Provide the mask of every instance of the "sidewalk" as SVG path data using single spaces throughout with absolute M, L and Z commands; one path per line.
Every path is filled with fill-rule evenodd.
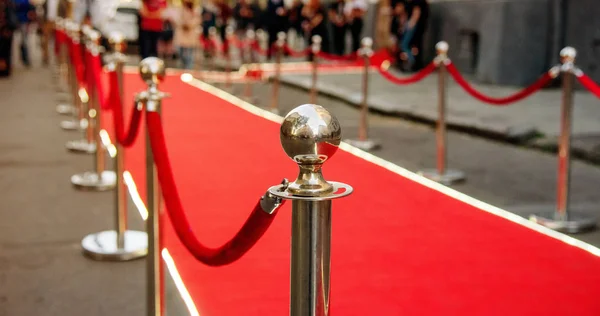
M 500 107 L 484 104 L 468 95 L 449 76 L 448 80 L 447 119 L 449 127 L 482 136 L 518 143 L 525 146 L 550 150 L 555 150 L 560 129 L 560 112 L 561 92 L 560 88 L 551 88 L 545 89 L 520 102 Z M 389 82 L 374 70 L 370 72 L 369 97 L 368 101 L 371 111 L 420 121 L 433 122 L 437 119 L 437 73 L 433 74 L 416 84 L 408 86 L 399 86 Z M 600 163 L 600 100 L 586 91 L 580 90 L 575 93 L 575 105 L 573 115 L 573 154 L 578 157 Z M 362 99 L 362 74 L 320 74 L 318 84 L 320 93 L 342 100 L 357 107 Z M 282 84 L 308 90 L 311 83 L 311 74 L 282 75 Z M 499 97 L 509 95 L 521 89 L 514 87 L 496 86 L 473 84 L 477 89 L 486 94 Z

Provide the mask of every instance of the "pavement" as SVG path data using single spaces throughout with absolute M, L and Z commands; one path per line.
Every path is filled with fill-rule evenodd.
M 67 141 L 80 138 L 82 133 L 62 131 L 58 123 L 67 117 L 57 115 L 55 108 L 58 103 L 56 91 L 57 78 L 52 75 L 52 70 L 41 66 L 39 52 L 33 50 L 33 67 L 27 69 L 20 65 L 16 54 L 13 76 L 0 79 L 0 107 L 2 111 L 0 118 L 0 249 L 0 316 L 79 315 L 93 316 L 110 315 L 145 315 L 146 302 L 145 259 L 126 262 L 102 262 L 89 259 L 83 256 L 80 242 L 88 234 L 113 228 L 114 222 L 113 192 L 81 192 L 74 189 L 70 182 L 71 175 L 92 169 L 92 156 L 68 153 L 64 146 Z M 165 273 L 167 315 L 187 315 L 185 305 L 169 274 Z M 144 223 L 129 200 L 129 226 L 143 231 Z M 38 38 L 31 36 L 32 47 Z
M 449 77 L 447 95 L 447 121 L 449 128 L 464 131 L 476 135 L 520 144 L 524 146 L 552 151 L 556 150 L 558 137 L 560 133 L 561 101 L 561 89 L 556 87 L 545 89 L 526 99 L 510 105 L 501 107 L 484 104 L 468 95 Z M 437 73 L 433 74 L 418 83 L 406 86 L 399 86 L 389 82 L 373 69 L 369 74 L 369 90 L 368 103 L 370 111 L 417 121 L 432 123 L 437 120 Z M 573 156 L 600 164 L 600 100 L 586 91 L 578 90 L 575 94 L 573 118 L 572 146 Z M 318 93 L 341 100 L 352 106 L 359 106 L 362 101 L 362 73 L 334 74 L 321 73 L 318 79 Z M 308 91 L 311 84 L 310 74 L 286 74 L 281 77 L 281 83 Z M 470 80 L 478 90 L 488 95 L 499 97 L 509 95 L 518 91 L 519 87 L 498 86 L 478 84 Z M 395 71 L 398 76 L 403 75 Z

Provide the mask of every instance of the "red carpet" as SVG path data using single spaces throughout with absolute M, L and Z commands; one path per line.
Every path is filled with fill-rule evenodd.
M 600 258 L 582 250 L 480 210 L 340 150 L 324 167 L 325 179 L 350 183 L 356 190 L 350 197 L 334 201 L 332 251 L 332 310 L 335 315 L 600 315 Z M 268 187 L 279 183 L 283 177 L 294 179 L 298 168 L 283 152 L 279 143 L 279 125 L 253 115 L 218 98 L 181 82 L 178 77 L 171 76 L 159 87 L 173 96 L 163 103 L 163 121 L 171 159 L 183 202 L 197 235 L 209 246 L 218 246 L 234 234 L 246 218 L 257 199 Z M 237 262 L 225 267 L 211 268 L 196 262 L 177 241 L 169 222 L 165 220 L 166 244 L 201 315 L 288 315 L 288 305 L 291 202 L 280 211 L 272 227 L 250 252 Z M 143 196 L 145 187 L 144 142 L 141 136 L 137 144 L 127 152 L 127 166 L 133 175 Z M 127 75 L 125 91 L 128 97 L 145 88 L 137 75 Z

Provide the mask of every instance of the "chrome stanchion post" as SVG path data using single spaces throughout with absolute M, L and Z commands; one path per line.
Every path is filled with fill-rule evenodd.
M 127 215 L 126 192 L 123 179 L 124 165 L 124 148 L 116 141 L 116 145 L 115 161 L 114 165 L 116 177 L 115 204 L 115 229 L 87 235 L 82 241 L 83 252 L 92 259 L 106 261 L 126 261 L 144 257 L 147 253 L 147 234 L 141 231 L 127 230 Z M 109 57 L 110 61 L 107 65 L 108 70 L 117 72 L 119 79 L 119 87 L 121 98 L 123 100 L 123 66 L 126 60 L 126 56 L 124 55 L 125 47 L 124 37 L 119 33 L 111 33 L 109 36 L 109 42 L 114 49 L 113 54 Z
M 216 62 L 217 55 L 216 42 L 216 37 L 217 31 L 215 27 L 210 27 L 209 30 L 209 43 L 211 43 L 209 53 L 210 62 L 209 65 L 210 70 L 215 70 L 216 68 L 215 64 Z
M 60 103 L 56 108 L 57 113 L 64 115 L 68 115 L 72 116 L 76 114 L 76 109 L 74 105 L 75 100 L 68 100 L 72 96 L 67 59 L 67 50 L 64 44 L 58 47 L 57 70 L 58 75 L 57 81 Z M 61 18 L 56 18 L 56 30 L 64 34 L 66 30 L 65 25 L 65 20 Z M 59 44 L 55 41 L 54 46 Z
M 152 316 L 162 316 L 164 313 L 164 299 L 162 293 L 164 286 L 164 267 L 161 260 L 161 253 L 162 237 L 160 223 L 161 207 L 161 196 L 157 173 L 151 148 L 149 135 L 146 131 L 146 165 L 147 199 L 148 217 L 146 221 L 146 228 L 148 236 L 147 281 L 147 315 Z M 137 101 L 143 103 L 147 112 L 158 112 L 160 115 L 162 99 L 167 95 L 158 90 L 158 84 L 164 80 L 165 74 L 165 65 L 163 61 L 155 57 L 149 57 L 141 61 L 139 67 L 141 77 L 148 86 L 147 90 L 138 94 Z
M 98 101 L 98 95 L 95 86 L 89 86 L 88 94 L 89 98 L 88 121 L 88 142 L 95 142 L 94 168 L 94 172 L 85 172 L 73 175 L 71 181 L 75 188 L 82 190 L 104 191 L 109 190 L 114 188 L 116 184 L 116 173 L 110 170 L 105 170 L 106 151 L 101 139 L 101 107 Z M 88 45 L 88 49 L 94 58 L 98 58 L 100 51 L 100 42 L 101 36 L 99 32 L 92 30 L 88 31 L 89 38 Z
M 292 183 L 274 186 L 269 189 L 269 193 L 278 198 L 292 200 L 291 284 L 290 316 L 324 316 L 329 315 L 331 226 L 331 200 L 349 195 L 353 190 L 351 186 L 342 183 L 325 181 L 321 170 L 324 163 L 335 154 L 341 139 L 341 129 L 337 119 L 321 106 L 309 104 L 298 107 L 287 114 L 281 126 L 280 137 L 282 146 L 287 155 L 299 165 L 299 177 Z
M 78 83 L 75 71 L 75 66 L 71 61 L 68 65 L 68 78 L 71 84 L 71 92 L 74 104 L 75 102 L 80 104 L 78 96 L 79 90 Z M 61 121 L 59 124 L 62 129 L 67 130 L 78 130 L 84 128 L 83 121 L 77 119 L 76 112 L 72 111 L 70 119 Z M 67 33 L 70 39 L 74 42 L 78 44 L 82 39 L 81 35 L 81 31 L 79 27 L 76 23 L 67 20 L 66 27 Z M 59 110 L 57 107 L 57 111 Z
M 312 38 L 312 43 L 311 47 L 312 55 L 312 81 L 310 93 L 310 103 L 316 104 L 318 91 L 317 90 L 317 82 L 318 60 L 318 55 L 321 49 L 322 38 L 315 34 Z
M 440 183 L 448 185 L 466 180 L 464 172 L 457 170 L 446 168 L 447 154 L 446 110 L 447 88 L 446 80 L 447 76 L 446 64 L 450 62 L 447 55 L 449 47 L 447 43 L 442 41 L 436 44 L 437 55 L 434 62 L 438 65 L 438 118 L 436 124 L 436 142 L 437 160 L 436 169 L 426 169 L 418 172 L 423 176 Z
M 562 77 L 561 124 L 558 148 L 557 196 L 557 205 L 554 211 L 540 213 L 531 215 L 530 219 L 544 226 L 558 231 L 570 233 L 579 233 L 593 229 L 596 225 L 596 219 L 585 214 L 569 210 L 569 204 L 571 168 L 571 161 L 570 157 L 571 153 L 572 117 L 574 95 L 573 94 L 573 86 L 575 77 L 575 73 L 578 69 L 575 66 L 576 50 L 571 47 L 565 47 L 560 53 L 562 65 L 561 69 Z
M 279 114 L 279 92 L 281 69 L 281 61 L 283 53 L 283 49 L 285 44 L 286 38 L 286 33 L 282 32 L 277 33 L 276 48 L 277 46 L 276 55 L 275 74 L 273 83 L 272 92 L 272 96 L 270 110 L 272 113 Z
M 247 57 L 249 61 L 249 64 L 245 66 L 244 70 L 249 71 L 251 67 L 253 67 L 255 60 L 254 52 L 252 46 L 256 41 L 256 35 L 254 30 L 250 29 L 246 31 L 246 49 Z M 251 78 L 245 78 L 245 82 L 243 95 L 243 99 L 248 102 L 252 103 L 254 101 L 253 94 L 253 83 Z
M 231 44 L 233 39 L 234 31 L 232 27 L 227 25 L 226 30 L 226 44 L 227 50 L 224 52 L 226 60 L 226 64 L 225 75 L 226 75 L 225 82 L 225 89 L 229 91 L 231 91 L 232 87 L 231 76 L 232 67 L 231 62 Z
M 370 151 L 379 148 L 380 144 L 368 137 L 368 113 L 369 109 L 368 100 L 368 93 L 369 75 L 370 59 L 373 54 L 372 46 L 373 42 L 371 38 L 367 37 L 362 39 L 361 43 L 361 47 L 358 52 L 358 55 L 363 58 L 364 66 L 362 85 L 363 88 L 358 135 L 358 139 L 352 140 L 348 140 L 348 143 L 356 147 L 366 151 Z
M 200 41 L 196 55 L 198 57 L 197 59 L 197 63 L 196 70 L 197 76 L 196 76 L 199 80 L 203 80 L 203 76 L 202 72 L 204 67 L 204 56 L 206 47 L 204 46 L 204 42 Z M 203 36 L 203 27 L 199 25 L 199 32 L 200 36 Z

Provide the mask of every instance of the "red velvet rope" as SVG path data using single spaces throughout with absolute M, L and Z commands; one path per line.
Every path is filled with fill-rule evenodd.
M 222 266 L 233 262 L 242 257 L 263 235 L 269 227 L 277 213 L 269 214 L 262 210 L 259 201 L 246 221 L 234 237 L 219 248 L 209 248 L 199 242 L 193 233 L 191 225 L 188 221 L 181 202 L 172 172 L 164 137 L 162 124 L 160 115 L 156 112 L 147 112 L 147 127 L 157 172 L 168 213 L 176 233 L 183 244 L 196 259 L 209 266 Z
M 81 45 L 72 41 L 69 42 L 69 51 L 71 58 L 72 63 L 75 70 L 76 77 L 80 87 L 85 85 L 84 70 L 83 60 L 81 49 Z
M 65 42 L 66 35 L 65 34 L 62 30 L 57 30 L 59 29 L 55 30 L 55 43 L 54 47 L 55 55 L 58 56 L 60 52 L 60 48 Z
M 141 119 L 142 111 L 137 108 L 136 104 L 135 104 L 127 132 L 125 135 L 122 102 L 119 90 L 118 76 L 116 71 L 112 71 L 108 73 L 109 83 L 109 90 L 108 103 L 112 106 L 113 114 L 113 123 L 117 140 L 123 147 L 130 147 L 134 142 L 138 134 Z
M 346 55 L 342 55 L 342 56 L 331 54 L 324 52 L 320 51 L 318 54 L 319 57 L 330 60 L 337 61 L 351 61 L 356 60 L 358 56 L 356 52 L 351 53 Z
M 258 41 L 255 41 L 251 43 L 250 46 L 254 51 L 261 55 L 266 56 L 269 52 L 273 52 L 274 51 L 274 47 L 270 47 L 269 49 L 262 49 L 259 44 Z
M 291 48 L 287 45 L 284 46 L 284 51 L 289 55 L 292 57 L 304 57 L 310 54 L 310 48 L 306 48 L 306 49 L 300 51 L 296 51 Z
M 498 98 L 487 96 L 479 92 L 466 81 L 466 80 L 452 63 L 449 63 L 446 67 L 456 82 L 469 94 L 480 101 L 494 105 L 506 105 L 524 99 L 545 86 L 553 79 L 550 72 L 546 72 L 531 85 L 512 95 L 506 97 Z
M 388 71 L 381 68 L 382 67 L 377 67 L 378 71 L 384 78 L 393 83 L 399 85 L 405 85 L 415 83 L 420 81 L 432 73 L 436 68 L 436 64 L 432 62 L 424 68 L 418 72 L 408 77 L 397 77 Z
M 96 90 L 101 109 L 106 110 L 111 108 L 107 101 L 110 101 L 106 97 L 105 93 L 104 84 L 101 77 L 102 71 L 101 59 L 99 55 L 95 55 L 89 54 L 90 59 L 88 65 L 90 65 L 91 74 L 93 82 L 90 84 L 91 88 Z
M 600 86 L 596 83 L 588 76 L 584 73 L 582 73 L 577 75 L 577 77 L 580 83 L 588 90 L 597 97 L 600 98 Z

